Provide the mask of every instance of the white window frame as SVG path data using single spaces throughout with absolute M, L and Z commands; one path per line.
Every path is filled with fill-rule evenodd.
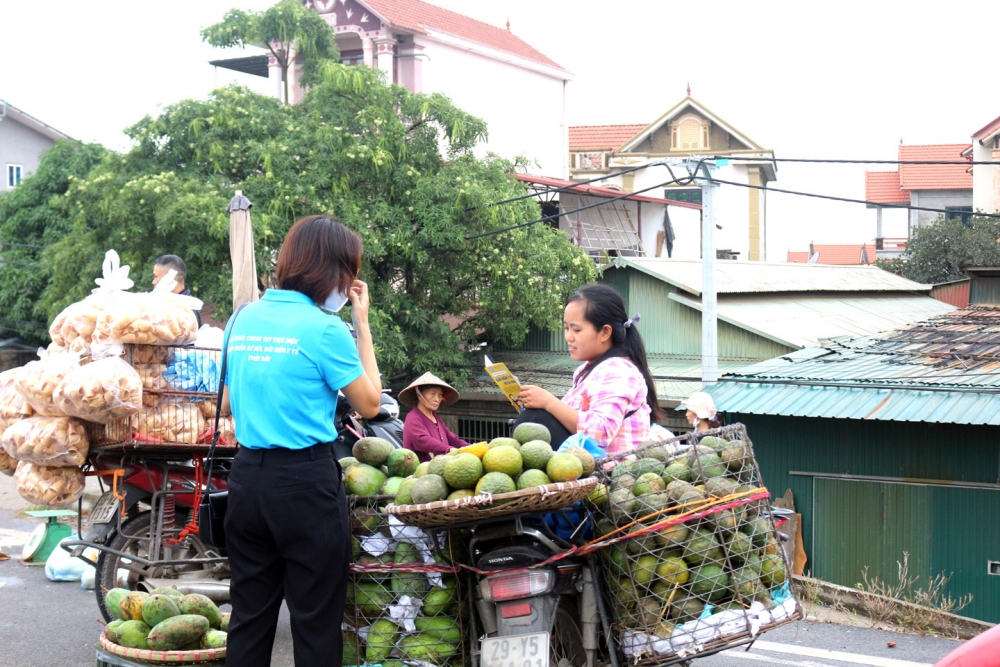
M 19 164 L 8 163 L 6 173 L 6 181 L 8 189 L 13 189 L 20 185 L 20 184 L 23 179 L 23 174 L 24 170 L 23 165 Z M 16 180 L 14 176 L 16 172 Z

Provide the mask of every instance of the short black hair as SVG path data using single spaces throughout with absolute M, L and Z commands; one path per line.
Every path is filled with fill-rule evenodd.
M 155 261 L 155 265 L 175 270 L 176 274 L 176 280 L 179 282 L 185 282 L 187 270 L 186 264 L 182 258 L 176 255 L 168 255 L 159 256 Z

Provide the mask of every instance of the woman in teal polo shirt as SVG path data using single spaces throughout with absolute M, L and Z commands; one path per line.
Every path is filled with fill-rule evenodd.
M 362 254 L 361 238 L 338 222 L 323 215 L 300 219 L 289 232 L 279 252 L 276 270 L 277 287 L 239 312 L 227 325 L 228 365 L 223 409 L 232 408 L 240 447 L 229 477 L 229 498 L 225 525 L 230 566 L 232 615 L 227 646 L 227 663 L 244 667 L 269 666 L 280 605 L 285 598 L 290 612 L 296 667 L 340 667 L 342 656 L 341 624 L 347 588 L 352 542 L 340 468 L 333 456 L 331 444 L 338 436 L 332 423 L 340 389 L 357 412 L 368 418 L 378 414 L 381 386 L 368 320 L 369 300 L 367 285 L 358 280 Z M 335 315 L 349 301 L 358 343 L 340 317 Z

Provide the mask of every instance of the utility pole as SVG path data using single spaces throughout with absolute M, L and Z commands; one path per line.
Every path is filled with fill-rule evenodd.
M 700 168 L 702 177 L 696 179 L 702 190 L 702 249 L 703 281 L 701 298 L 702 302 L 702 384 L 715 383 L 718 379 L 717 295 L 715 281 L 715 273 L 717 257 L 715 240 L 714 199 L 715 190 L 718 186 L 711 178 L 711 171 L 715 168 L 714 164 L 701 163 Z

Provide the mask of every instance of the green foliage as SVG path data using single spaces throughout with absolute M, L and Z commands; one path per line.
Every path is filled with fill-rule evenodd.
M 542 217 L 537 202 L 528 199 L 497 206 L 493 203 L 525 194 L 523 186 L 510 174 L 522 166 L 492 155 L 478 159 L 471 150 L 487 135 L 485 123 L 457 108 L 443 95 L 419 95 L 385 83 L 377 71 L 327 61 L 318 69 L 316 81 L 301 104 L 289 106 L 239 87 L 217 90 L 207 100 L 184 100 L 126 130 L 135 145 L 126 155 L 108 154 L 83 178 L 75 178 L 59 204 L 64 216 L 59 233 L 41 259 L 48 282 L 40 302 L 46 320 L 90 291 L 107 248 L 116 248 L 140 289 L 149 283 L 154 259 L 165 252 L 181 255 L 189 263 L 188 285 L 201 299 L 217 303 L 216 320 L 228 315 L 232 295 L 226 203 L 237 188 L 251 199 L 258 270 L 266 281 L 273 273 L 276 252 L 294 220 L 313 213 L 332 213 L 361 235 L 366 249 L 362 278 L 370 284 L 373 307 L 371 317 L 377 354 L 384 374 L 435 372 L 459 382 L 464 349 L 481 341 L 517 345 L 532 325 L 546 330 L 559 325 L 564 301 L 578 286 L 595 278 L 594 263 L 561 232 L 543 223 L 476 239 L 467 238 Z
M 41 248 L 25 246 L 46 246 L 58 240 L 70 230 L 71 224 L 63 197 L 72 179 L 86 176 L 107 152 L 101 146 L 62 139 L 42 156 L 38 169 L 16 189 L 0 195 L 0 275 L 0 327 L 5 333 L 19 336 L 31 343 L 47 344 L 47 314 L 38 303 L 51 276 L 51 272 L 40 265 Z
M 961 268 L 968 266 L 1000 266 L 1000 219 L 975 216 L 966 223 L 957 218 L 947 220 L 941 219 L 929 226 L 915 229 L 902 258 L 895 260 L 877 260 L 876 266 L 920 283 L 931 284 L 946 282 L 965 278 Z
M 325 60 L 339 60 L 339 54 L 333 29 L 316 13 L 297 0 L 284 0 L 262 12 L 248 12 L 234 9 L 228 12 L 220 22 L 204 29 L 201 34 L 204 41 L 218 48 L 244 47 L 250 45 L 268 49 L 281 67 L 285 102 L 289 101 L 288 72 L 292 55 L 301 55 L 304 59 L 303 85 L 312 85 L 318 81 L 317 71 Z

